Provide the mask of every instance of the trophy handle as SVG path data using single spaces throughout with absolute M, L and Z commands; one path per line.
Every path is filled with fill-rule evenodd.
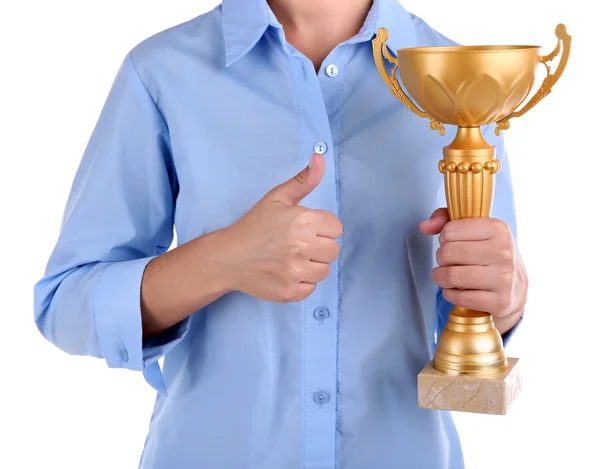
M 540 56 L 540 61 L 546 68 L 547 74 L 536 94 L 530 100 L 530 101 L 519 110 L 512 113 L 498 122 L 495 131 L 495 135 L 499 136 L 502 130 L 506 130 L 510 128 L 510 119 L 522 116 L 536 105 L 551 92 L 552 88 L 561 76 L 566 66 L 570 53 L 572 37 L 567 32 L 565 24 L 559 24 L 554 31 L 558 39 L 557 45 L 551 53 L 545 56 Z M 562 47 L 562 53 L 556 70 L 552 75 L 550 72 L 550 67 L 548 63 L 558 56 Z
M 386 28 L 382 27 L 378 29 L 375 39 L 372 42 L 375 63 L 378 71 L 381 76 L 390 89 L 393 96 L 399 100 L 409 109 L 420 117 L 430 119 L 430 129 L 439 131 L 440 135 L 445 135 L 445 129 L 442 123 L 432 117 L 424 111 L 420 110 L 404 92 L 395 75 L 398 67 L 398 60 L 389 51 L 386 45 L 389 34 Z M 388 62 L 394 66 L 390 74 L 388 74 L 385 64 L 383 60 L 384 56 Z

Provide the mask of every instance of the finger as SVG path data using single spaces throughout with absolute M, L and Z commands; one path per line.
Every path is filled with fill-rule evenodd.
M 484 266 L 503 261 L 506 253 L 496 249 L 493 249 L 489 240 L 483 241 L 459 241 L 447 242 L 441 245 L 436 252 L 436 261 L 440 267 L 458 265 L 477 265 Z
M 314 262 L 326 263 L 328 264 L 335 261 L 338 257 L 340 249 L 339 244 L 333 239 L 319 236 L 316 239 L 311 248 L 309 255 L 309 259 Z
M 490 218 L 469 218 L 467 219 L 453 220 L 445 225 L 441 232 L 439 242 L 442 244 L 454 241 L 480 241 L 490 239 L 496 236 L 507 234 L 511 234 L 509 225 L 501 220 Z
M 303 275 L 303 282 L 312 284 L 316 284 L 322 281 L 329 275 L 330 271 L 330 265 L 326 263 L 316 262 L 309 262 L 309 265 Z
M 316 216 L 316 221 L 317 235 L 320 236 L 333 239 L 339 238 L 342 234 L 343 228 L 341 221 L 332 213 L 326 210 L 317 209 L 313 211 Z
M 419 226 L 420 231 L 424 234 L 429 235 L 436 235 L 440 233 L 443 228 L 449 221 L 449 216 L 447 208 L 439 208 L 433 212 L 429 220 L 422 222 Z
M 447 289 L 442 289 L 442 296 L 450 303 L 456 306 L 460 306 L 472 310 L 493 313 L 494 308 L 493 306 L 496 302 L 496 298 L 498 295 L 493 292 L 482 290 L 469 290 Z
M 322 179 L 325 169 L 325 165 L 324 158 L 318 154 L 314 154 L 311 159 L 310 164 L 292 178 L 272 189 L 264 198 L 275 201 L 281 201 L 293 205 L 297 205 L 318 186 Z
M 294 285 L 291 292 L 291 296 L 286 296 L 284 303 L 297 302 L 301 301 L 308 297 L 315 290 L 317 285 L 312 283 L 299 283 Z
M 297 288 L 298 290 L 298 301 L 300 301 L 306 298 L 311 294 L 313 293 L 316 288 L 317 284 L 315 283 L 306 283 L 304 282 L 299 284 Z
M 451 266 L 447 267 L 438 267 L 433 269 L 432 276 L 433 281 L 442 288 L 456 288 L 482 290 L 487 290 L 492 291 L 497 283 L 497 274 L 495 269 L 485 266 Z

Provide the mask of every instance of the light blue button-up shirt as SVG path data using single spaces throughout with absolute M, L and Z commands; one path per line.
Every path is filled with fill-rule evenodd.
M 43 336 L 67 353 L 102 358 L 111 367 L 141 371 L 158 395 L 140 465 L 144 469 L 418 469 L 462 468 L 463 462 L 458 436 L 449 413 L 418 408 L 416 376 L 432 358 L 437 336 L 450 308 L 431 279 L 437 241 L 418 232 L 418 224 L 445 203 L 442 176 L 436 171 L 442 147 L 453 139 L 453 128 L 442 138 L 392 96 L 375 68 L 371 42 L 378 27 L 389 28 L 391 48 L 453 43 L 392 0 L 376 0 L 359 34 L 331 51 L 318 73 L 306 57 L 285 41 L 284 31 L 264 0 L 227 0 L 214 10 L 143 41 L 125 57 L 76 174 L 59 237 L 44 276 L 35 287 L 35 321 Z M 179 244 L 232 224 L 268 191 L 301 171 L 315 151 L 324 155 L 327 170 L 321 184 L 303 202 L 304 206 L 332 211 L 344 224 L 340 255 L 328 276 L 305 301 L 287 304 L 269 303 L 234 291 L 143 345 L 139 289 L 146 264 L 170 248 L 176 231 Z M 484 133 L 502 160 L 493 215 L 508 222 L 516 234 L 509 166 L 502 141 L 488 127 Z

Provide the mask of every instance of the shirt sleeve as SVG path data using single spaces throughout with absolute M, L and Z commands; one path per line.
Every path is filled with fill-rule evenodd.
M 174 202 L 179 188 L 171 154 L 167 125 L 135 68 L 129 53 L 118 72 L 77 170 L 67 202 L 59 235 L 43 276 L 34 286 L 34 314 L 37 327 L 46 339 L 66 353 L 101 358 L 112 368 L 126 368 L 143 372 L 148 383 L 161 393 L 167 394 L 158 360 L 184 338 L 189 328 L 189 317 L 146 344 L 142 344 L 141 306 L 140 295 L 142 276 L 149 262 L 166 251 L 173 240 Z
M 491 216 L 504 221 L 508 224 L 514 237 L 517 250 L 519 249 L 515 204 L 510 164 L 503 135 L 497 137 L 494 133 L 495 126 L 491 125 L 483 129 L 483 133 L 487 142 L 496 147 L 496 158 L 500 160 L 501 166 L 500 170 L 495 176 L 495 186 L 494 199 Z M 437 335 L 439 336 L 447 321 L 449 312 L 453 306 L 442 295 L 441 288 L 438 288 L 436 301 L 437 309 Z M 505 348 L 521 325 L 523 319 L 523 315 L 513 328 L 502 335 Z

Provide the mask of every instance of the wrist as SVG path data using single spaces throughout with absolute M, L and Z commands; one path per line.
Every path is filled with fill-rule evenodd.
M 241 255 L 239 247 L 240 243 L 233 227 L 229 227 L 215 231 L 204 236 L 208 245 L 202 251 L 210 253 L 212 269 L 213 275 L 212 274 L 213 287 L 215 291 L 222 295 L 235 291 L 241 290 L 241 275 L 240 261 Z

